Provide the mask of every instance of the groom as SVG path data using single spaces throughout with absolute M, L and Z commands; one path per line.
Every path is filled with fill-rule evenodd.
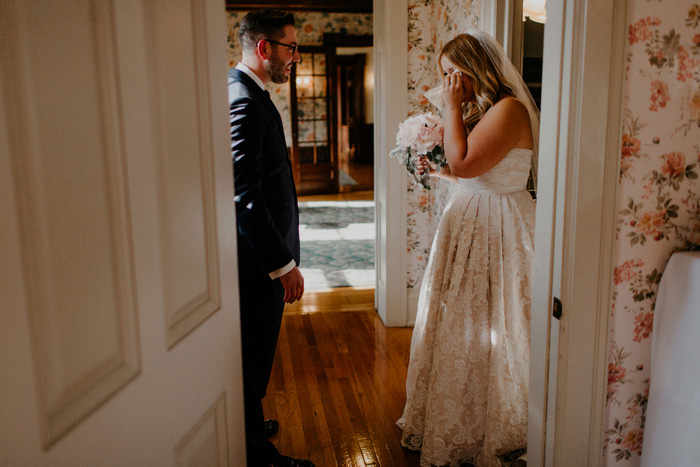
M 242 48 L 242 61 L 228 73 L 231 137 L 238 234 L 238 255 L 247 463 L 249 467 L 314 467 L 313 462 L 282 456 L 267 438 L 275 434 L 278 424 L 275 420 L 264 420 L 262 406 L 270 376 L 285 303 L 292 303 L 303 296 L 304 280 L 298 268 L 300 250 L 298 209 L 293 175 L 280 116 L 264 87 L 268 82 L 287 83 L 294 64 L 301 60 L 297 47 L 294 14 L 275 10 L 257 10 L 249 13 L 241 21 L 239 36 Z

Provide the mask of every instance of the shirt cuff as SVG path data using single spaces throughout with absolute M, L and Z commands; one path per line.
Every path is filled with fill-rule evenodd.
M 287 265 L 277 270 L 270 273 L 269 274 L 270 278 L 273 280 L 278 278 L 286 274 L 293 269 L 296 265 L 294 260 L 292 259 Z

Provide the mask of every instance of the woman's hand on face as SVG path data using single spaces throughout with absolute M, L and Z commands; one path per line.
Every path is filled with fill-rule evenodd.
M 449 108 L 459 107 L 460 109 L 464 98 L 465 91 L 461 72 L 456 69 L 453 73 L 449 73 L 444 76 L 443 87 L 443 95 L 446 107 Z

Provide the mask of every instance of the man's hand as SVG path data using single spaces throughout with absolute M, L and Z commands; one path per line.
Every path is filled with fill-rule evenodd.
M 286 303 L 292 303 L 302 298 L 304 291 L 304 279 L 298 267 L 296 265 L 292 270 L 279 278 L 285 290 L 284 301 Z

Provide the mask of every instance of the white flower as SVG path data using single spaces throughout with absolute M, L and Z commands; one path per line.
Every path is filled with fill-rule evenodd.
M 420 156 L 426 156 L 430 162 L 435 163 L 439 170 L 446 165 L 446 161 L 443 148 L 444 128 L 442 121 L 436 116 L 431 113 L 413 115 L 399 125 L 396 141 L 397 147 L 388 155 L 398 159 L 425 189 L 429 189 L 428 174 L 418 177 L 416 173 L 416 159 Z
M 426 155 L 437 146 L 443 146 L 444 127 L 440 119 L 431 113 L 415 115 L 409 118 L 399 125 L 399 129 L 396 141 L 398 147 L 410 150 L 417 155 Z

